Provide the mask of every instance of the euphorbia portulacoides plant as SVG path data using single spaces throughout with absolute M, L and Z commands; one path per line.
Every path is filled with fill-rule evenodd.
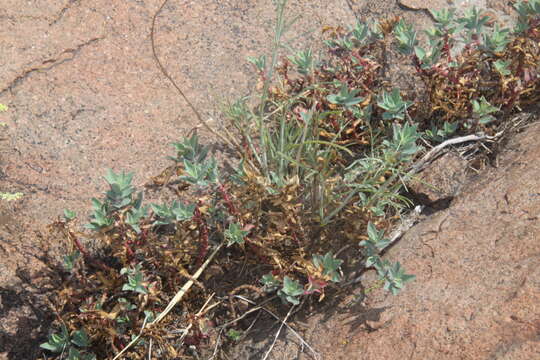
M 201 357 L 206 348 L 209 357 L 241 339 L 249 324 L 242 321 L 251 313 L 245 306 L 271 301 L 290 310 L 308 302 L 315 304 L 353 284 L 350 268 L 377 272 L 380 286 L 396 295 L 413 279 L 399 262 L 393 263 L 384 258 L 384 252 L 396 237 L 386 235 L 413 203 L 404 190 L 414 177 L 419 159 L 428 149 L 453 137 L 475 134 L 480 138 L 502 132 L 508 124 L 508 114 L 539 99 L 540 0 L 519 1 L 515 5 L 519 18 L 513 30 L 490 22 L 481 10 L 471 9 L 460 16 L 453 10 L 434 11 L 435 27 L 426 31 L 428 42 L 422 44 L 413 26 L 398 18 L 370 23 L 358 23 L 348 29 L 328 27 L 322 29 L 326 37 L 322 53 L 307 49 L 281 56 L 284 48 L 283 35 L 290 22 L 285 20 L 285 1 L 280 0 L 272 55 L 249 58 L 262 84 L 251 97 L 240 99 L 227 106 L 224 113 L 231 126 L 223 131 L 241 151 L 233 166 L 222 166 L 195 134 L 173 144 L 175 152 L 170 166 L 143 191 L 132 185 L 133 174 L 109 170 L 105 177 L 108 188 L 101 198 L 92 199 L 92 211 L 85 235 L 75 230 L 77 215 L 68 209 L 51 227 L 55 239 L 66 238 L 63 273 L 52 299 L 57 320 L 48 340 L 40 346 L 56 359 L 146 358 L 150 347 L 157 358 Z M 427 97 L 419 99 L 391 82 L 385 75 L 391 50 L 411 60 L 412 77 L 424 83 Z M 145 205 L 143 193 L 161 186 L 172 191 L 169 200 Z

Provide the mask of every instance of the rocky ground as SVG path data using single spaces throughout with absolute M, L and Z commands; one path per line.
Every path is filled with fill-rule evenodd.
M 9 106 L 9 111 L 0 114 L 0 121 L 5 122 L 0 168 L 0 190 L 25 193 L 23 200 L 0 205 L 0 359 L 34 359 L 41 355 L 36 346 L 43 340 L 51 314 L 40 303 L 44 270 L 39 233 L 67 207 L 85 217 L 90 207 L 90 198 L 103 192 L 105 168 L 135 172 L 135 185 L 143 184 L 167 165 L 166 156 L 171 154 L 171 144 L 197 125 L 195 117 L 155 65 L 149 40 L 151 20 L 162 0 L 103 1 L 99 0 L 4 0 L 0 9 L 0 102 Z M 398 259 L 419 278 L 400 297 L 388 297 L 378 292 L 356 307 L 328 318 L 309 319 L 306 340 L 326 358 L 391 359 L 405 355 L 412 359 L 445 358 L 449 359 L 536 358 L 540 341 L 539 286 L 538 206 L 539 150 L 534 140 L 540 128 L 532 127 L 513 141 L 496 169 L 486 170 L 462 188 L 463 192 L 450 206 L 414 228 L 387 256 Z M 274 12 L 270 0 L 215 0 L 183 1 L 170 0 L 157 20 L 156 46 L 165 66 L 193 102 L 216 127 L 223 126 L 219 112 L 221 103 L 248 94 L 256 79 L 244 58 L 266 52 L 271 41 Z M 318 38 L 323 25 L 352 24 L 357 18 L 362 20 L 399 15 L 423 28 L 431 21 L 424 7 L 427 2 L 408 1 L 290 0 L 289 15 L 299 17 L 288 37 L 293 45 L 305 47 Z M 275 359 L 297 358 L 298 350 L 285 340 L 271 355 Z M 464 1 L 486 5 L 505 19 L 510 12 L 508 2 L 502 1 Z M 256 350 L 249 350 L 244 357 L 258 359 Z M 276 329 L 272 328 L 262 337 L 272 339 Z M 446 1 L 433 1 L 433 6 L 444 6 Z
M 540 230 L 540 147 L 536 139 L 540 133 L 538 122 L 511 140 L 499 158 L 496 168 L 486 169 L 463 183 L 461 193 L 454 198 L 450 206 L 428 217 L 412 228 L 386 255 L 389 260 L 401 262 L 404 267 L 417 276 L 416 280 L 396 297 L 381 289 L 371 292 L 368 297 L 352 306 L 353 294 L 339 304 L 328 304 L 325 312 L 315 315 L 296 327 L 308 344 L 319 352 L 321 359 L 343 360 L 348 359 L 368 360 L 375 359 L 535 359 L 540 358 Z M 304 345 L 304 353 L 300 356 L 302 345 L 298 338 L 285 330 L 285 335 L 277 342 L 269 359 L 310 359 L 314 356 Z M 239 353 L 246 359 L 260 359 L 271 345 L 279 324 L 273 324 L 254 336 L 253 342 L 243 345 Z M 367 288 L 375 282 L 375 273 L 367 273 L 363 282 Z

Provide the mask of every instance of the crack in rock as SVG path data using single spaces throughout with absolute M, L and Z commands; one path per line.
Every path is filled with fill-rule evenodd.
M 78 45 L 74 48 L 67 49 L 61 52 L 57 57 L 43 61 L 40 65 L 31 68 L 25 71 L 14 79 L 4 88 L 0 92 L 0 96 L 8 91 L 12 91 L 16 87 L 23 81 L 29 77 L 32 73 L 36 72 L 47 71 L 62 64 L 66 62 L 72 61 L 79 53 L 83 48 L 103 39 L 105 37 L 99 37 L 97 38 L 93 38 L 83 43 Z
M 81 1 L 79 0 L 68 0 L 67 4 L 63 7 L 53 21 L 50 22 L 49 25 L 50 26 L 54 25 L 62 19 L 65 14 L 72 6 L 76 5 Z

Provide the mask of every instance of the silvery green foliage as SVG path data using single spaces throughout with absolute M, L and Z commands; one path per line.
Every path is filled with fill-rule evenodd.
M 122 290 L 125 291 L 131 291 L 136 292 L 142 294 L 148 294 L 147 287 L 143 285 L 144 279 L 143 273 L 141 272 L 142 266 L 141 264 L 136 264 L 134 268 L 122 268 L 120 272 L 121 275 L 127 275 L 129 281 L 123 285 Z
M 500 109 L 491 105 L 483 96 L 478 100 L 472 100 L 471 102 L 473 106 L 473 116 L 478 122 L 482 124 L 486 124 L 496 119 L 492 114 L 498 112 Z
M 371 26 L 365 23 L 357 22 L 354 27 L 349 27 L 349 30 L 347 34 L 343 36 L 336 39 L 323 41 L 327 46 L 331 48 L 335 48 L 349 51 L 359 47 L 368 45 L 378 39 L 382 38 L 382 35 L 379 30 L 376 23 Z
M 509 71 L 510 61 L 506 61 L 499 59 L 493 63 L 495 70 L 501 74 L 501 76 L 507 76 L 511 74 L 511 73 L 510 69 Z
M 384 237 L 384 230 L 378 230 L 370 221 L 368 224 L 368 240 L 361 241 L 359 245 L 364 247 L 364 254 L 366 258 L 366 266 L 369 267 L 373 266 L 377 261 L 378 257 L 378 253 L 390 244 L 390 240 Z
M 368 240 L 361 241 L 360 245 L 364 247 L 364 255 L 366 259 L 366 267 L 375 267 L 380 279 L 384 280 L 384 289 L 391 292 L 393 295 L 397 295 L 404 286 L 406 282 L 412 281 L 416 276 L 412 275 L 406 274 L 400 263 L 391 264 L 388 260 L 382 260 L 379 254 L 383 250 L 390 244 L 390 240 L 384 237 L 384 230 L 379 230 L 370 222 L 368 225 Z
M 314 64 L 314 60 L 313 55 L 311 49 L 306 50 L 298 52 L 295 56 L 289 56 L 288 58 L 293 64 L 297 66 L 297 71 L 301 74 L 306 75 L 310 73 L 312 69 Z
M 416 276 L 412 275 L 406 274 L 404 270 L 399 262 L 392 264 L 387 260 L 377 261 L 374 265 L 381 279 L 384 279 L 384 289 L 391 292 L 393 295 L 397 295 L 407 282 L 414 280 Z
M 507 45 L 510 41 L 510 29 L 503 28 L 501 29 L 498 24 L 495 24 L 493 31 L 490 33 L 483 33 L 483 48 L 489 52 L 494 53 L 494 54 L 503 52 L 506 48 Z
M 70 272 L 74 269 L 75 263 L 80 256 L 80 252 L 77 250 L 72 253 L 63 257 L 63 265 L 65 270 L 69 272 Z
M 332 104 L 341 105 L 345 107 L 351 107 L 363 101 L 365 99 L 362 97 L 355 97 L 360 91 L 360 89 L 349 90 L 347 84 L 343 83 L 340 88 L 339 94 L 331 94 L 327 96 L 327 100 Z
M 132 195 L 135 190 L 131 184 L 133 176 L 133 173 L 126 173 L 124 172 L 116 174 L 111 169 L 107 169 L 107 173 L 104 178 L 105 178 L 111 189 L 106 192 L 106 202 L 113 210 L 117 210 L 131 204 L 132 200 Z
M 64 218 L 68 221 L 75 219 L 77 216 L 76 212 L 72 211 L 68 209 L 64 209 Z
M 190 138 L 184 138 L 182 142 L 177 142 L 172 144 L 177 152 L 176 157 L 168 157 L 168 158 L 177 162 L 187 161 L 195 163 L 201 163 L 206 159 L 208 154 L 209 148 L 204 146 L 199 143 L 197 135 L 193 134 Z
M 393 208 L 397 211 L 410 202 L 407 198 L 400 194 L 399 190 L 402 186 L 399 180 L 406 179 L 407 176 L 403 169 L 413 158 L 421 148 L 417 143 L 421 135 L 417 130 L 417 126 L 406 123 L 404 125 L 392 124 L 393 135 L 391 139 L 384 140 L 379 148 L 373 150 L 371 156 L 358 159 L 345 169 L 344 182 L 350 188 L 349 197 L 356 195 L 359 197 L 358 206 L 366 208 L 373 212 L 376 216 L 384 216 L 386 209 Z M 388 174 L 391 174 L 390 178 L 386 178 Z M 383 178 L 384 183 L 380 185 Z
M 304 289 L 297 280 L 294 280 L 285 275 L 283 282 L 283 287 L 278 291 L 278 295 L 282 300 L 285 304 L 286 302 L 290 303 L 297 306 L 300 302 L 298 298 L 299 296 L 304 294 Z
M 180 180 L 187 182 L 200 187 L 206 187 L 217 182 L 218 178 L 218 172 L 217 163 L 215 159 L 199 162 L 184 160 L 184 175 L 180 176 Z
M 331 252 L 327 252 L 324 256 L 317 254 L 313 255 L 312 260 L 313 264 L 318 268 L 322 268 L 324 276 L 329 276 L 332 282 L 341 282 L 341 276 L 339 272 L 341 264 L 343 263 L 343 260 L 335 258 Z
M 425 131 L 425 134 L 428 139 L 435 142 L 442 142 L 447 139 L 456 132 L 459 123 L 450 123 L 445 121 L 442 128 L 438 128 L 437 126 L 432 126 L 432 128 Z
M 391 93 L 384 91 L 381 93 L 377 100 L 377 105 L 382 109 L 386 110 L 383 114 L 383 119 L 385 120 L 398 119 L 403 120 L 406 112 L 408 108 L 413 102 L 403 100 L 398 88 L 394 88 Z
M 406 122 L 404 125 L 392 124 L 392 140 L 386 140 L 382 141 L 384 157 L 387 162 L 391 164 L 398 164 L 410 161 L 421 148 L 416 142 L 420 139 L 421 135 L 417 130 L 417 125 L 410 125 Z
M 414 52 L 420 62 L 420 66 L 424 69 L 428 69 L 438 63 L 441 57 L 442 51 L 442 44 L 439 40 L 439 42 L 434 42 L 430 43 L 431 47 L 426 50 L 419 46 L 414 46 Z
M 264 72 L 266 68 L 266 56 L 264 55 L 259 56 L 261 57 L 247 57 L 248 62 L 252 63 L 256 68 L 259 72 Z
M 465 10 L 463 16 L 457 17 L 455 9 L 445 9 L 438 11 L 430 11 L 435 21 L 435 27 L 425 31 L 429 40 L 427 48 L 415 46 L 414 51 L 422 69 L 429 69 L 437 65 L 440 61 L 444 46 L 450 53 L 454 57 L 461 53 L 466 45 L 474 44 L 488 53 L 495 54 L 503 52 L 510 41 L 511 30 L 506 28 L 501 28 L 497 23 L 490 31 L 486 25 L 490 19 L 475 7 Z M 518 12 L 524 13 L 522 21 L 525 25 L 521 26 L 526 28 L 530 17 L 530 9 L 529 5 L 520 5 Z M 457 65 L 456 61 L 451 61 L 447 66 L 454 67 Z M 403 27 L 410 32 L 413 30 Z
M 216 159 L 207 159 L 209 150 L 209 148 L 200 144 L 197 135 L 193 134 L 190 139 L 185 139 L 181 142 L 173 143 L 177 153 L 176 157 L 168 157 L 171 159 L 179 163 L 183 163 L 184 171 L 184 175 L 180 176 L 180 180 L 187 182 L 200 187 L 204 187 L 217 182 L 218 176 L 218 171 Z
M 74 331 L 70 334 L 66 326 L 62 324 L 60 333 L 54 333 L 50 335 L 47 342 L 40 345 L 41 348 L 48 350 L 54 353 L 62 353 L 67 354 L 66 360 L 96 360 L 96 355 L 83 350 L 91 345 L 90 339 L 84 330 L 78 330 Z
M 105 193 L 105 199 L 101 201 L 95 198 L 92 199 L 93 208 L 93 212 L 90 217 L 90 223 L 85 225 L 89 229 L 97 231 L 110 226 L 115 222 L 111 216 L 113 212 L 124 208 L 132 204 L 133 200 L 132 196 L 135 190 L 131 183 L 133 177 L 133 173 L 115 173 L 109 168 L 104 178 L 111 188 Z M 66 217 L 73 215 L 69 212 L 65 213 Z
M 147 216 L 148 206 L 142 206 L 143 198 L 142 191 L 135 200 L 130 210 L 126 213 L 126 217 L 125 222 L 132 227 L 133 230 L 137 233 L 141 232 L 139 225 L 140 220 Z
M 224 235 L 224 236 L 227 241 L 227 246 L 230 246 L 236 244 L 240 245 L 244 244 L 244 240 L 245 236 L 250 232 L 242 230 L 239 224 L 235 223 L 230 223 L 228 229 L 225 230 Z
M 531 22 L 537 20 L 540 13 L 540 0 L 529 0 L 525 1 L 521 0 L 514 4 L 514 7 L 518 13 L 518 22 L 514 30 L 515 33 L 519 33 L 524 32 L 529 30 Z
M 93 213 L 90 216 L 90 223 L 86 224 L 85 227 L 91 230 L 98 231 L 109 226 L 113 225 L 114 221 L 109 215 L 111 211 L 109 205 L 106 201 L 102 202 L 95 198 L 92 198 Z
M 175 200 L 170 206 L 164 205 L 151 204 L 152 209 L 157 217 L 157 220 L 154 221 L 153 225 L 165 225 L 174 224 L 174 223 L 191 219 L 193 217 L 196 205 L 192 204 L 184 204 Z
M 262 277 L 261 281 L 264 291 L 268 292 L 272 292 L 278 289 L 281 284 L 280 280 L 275 277 L 271 274 L 266 274 Z
M 466 39 L 469 40 L 477 38 L 481 35 L 483 31 L 485 26 L 488 22 L 490 18 L 487 16 L 482 14 L 475 6 L 471 8 L 466 10 L 463 17 L 457 19 L 457 22 L 462 25 L 466 30 Z
M 417 34 L 412 25 L 407 23 L 402 19 L 396 24 L 394 29 L 394 33 L 398 42 L 398 49 L 404 54 L 408 55 L 413 53 L 415 47 L 418 43 Z

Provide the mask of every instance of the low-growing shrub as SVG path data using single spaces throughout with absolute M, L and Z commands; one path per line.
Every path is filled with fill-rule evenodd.
M 133 175 L 108 171 L 105 179 L 110 187 L 101 199 L 92 199 L 93 211 L 85 235 L 73 230 L 77 215 L 69 211 L 50 227 L 68 240 L 64 280 L 52 299 L 58 319 L 57 329 L 42 346 L 57 358 L 83 359 L 119 357 L 143 359 L 151 346 L 158 358 L 176 358 L 202 352 L 209 337 L 224 333 L 220 343 L 239 341 L 244 330 L 238 316 L 240 292 L 261 302 L 276 298 L 286 306 L 298 306 L 311 299 L 322 300 L 348 278 L 344 265 L 375 269 L 384 288 L 396 295 L 415 276 L 407 274 L 399 262 L 392 264 L 380 254 L 392 242 L 384 234 L 413 202 L 404 195 L 403 188 L 414 176 L 413 165 L 425 145 L 439 143 L 451 136 L 482 132 L 492 135 L 505 127 L 505 115 L 538 98 L 538 53 L 540 0 L 517 2 L 519 17 L 515 30 L 487 26 L 487 19 L 476 8 L 457 18 L 451 9 L 433 13 L 436 28 L 427 31 L 429 43 L 420 47 L 416 30 L 399 18 L 368 24 L 359 23 L 349 29 L 325 28 L 326 50 L 319 58 L 309 49 L 281 58 L 285 1 L 278 1 L 278 18 L 272 59 L 263 56 L 249 59 L 261 78 L 262 88 L 253 98 L 235 101 L 224 111 L 230 122 L 231 143 L 242 148 L 237 168 L 227 174 L 195 135 L 174 144 L 173 165 L 154 181 L 163 186 L 162 177 L 175 182 L 174 189 L 183 196 L 167 204 L 144 204 L 143 192 L 131 185 Z M 385 77 L 386 54 L 394 48 L 409 57 L 417 75 L 426 85 L 428 102 L 404 94 Z M 81 240 L 84 236 L 99 244 L 99 252 L 90 252 Z

